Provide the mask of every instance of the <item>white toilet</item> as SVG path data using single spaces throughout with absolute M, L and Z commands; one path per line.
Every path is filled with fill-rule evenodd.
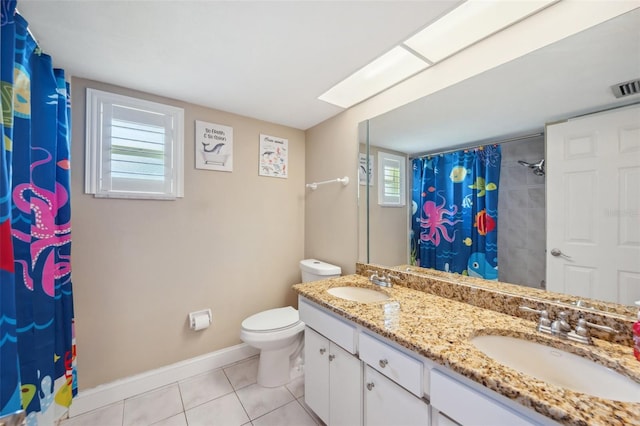
M 298 311 L 289 305 L 288 307 L 272 309 L 260 312 L 249 317 L 243 321 L 240 335 L 241 340 L 247 344 L 260 350 L 260 354 L 257 379 L 258 385 L 266 387 L 277 387 L 289 383 L 291 379 L 302 373 L 302 357 L 304 324 L 299 318 Z M 313 259 L 301 260 L 302 283 L 340 276 L 341 272 L 340 267 Z

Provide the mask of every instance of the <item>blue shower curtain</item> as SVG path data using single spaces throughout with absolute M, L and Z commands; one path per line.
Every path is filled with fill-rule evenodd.
M 15 14 L 16 1 L 1 0 L 1 55 L 0 84 L 2 103 L 0 161 L 0 416 L 22 409 L 27 411 L 27 425 L 52 425 L 68 408 L 76 392 L 75 347 L 73 332 L 73 307 L 71 278 L 70 170 L 70 112 L 69 89 L 62 70 L 53 69 L 51 58 L 40 51 L 27 29 L 27 21 Z
M 497 249 L 498 213 L 498 189 L 500 173 L 501 151 L 500 146 L 487 146 L 474 149 L 413 159 L 412 197 L 413 205 L 411 241 L 411 263 L 423 267 L 493 280 L 498 280 Z

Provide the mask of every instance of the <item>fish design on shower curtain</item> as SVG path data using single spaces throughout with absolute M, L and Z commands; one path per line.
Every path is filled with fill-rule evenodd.
M 499 146 L 487 146 L 479 148 L 413 159 L 413 173 L 412 190 L 413 206 L 411 241 L 411 263 L 419 266 L 494 280 L 498 279 L 497 250 L 498 215 L 498 190 L 500 174 L 501 150 Z

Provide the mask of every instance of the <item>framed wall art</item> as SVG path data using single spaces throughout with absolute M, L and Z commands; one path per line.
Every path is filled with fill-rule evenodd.
M 260 134 L 260 145 L 259 176 L 265 176 L 283 178 L 288 178 L 288 139 L 284 139 L 278 137 Z
M 233 169 L 233 128 L 228 126 L 195 120 L 195 168 L 200 169 L 213 170 L 231 172 Z

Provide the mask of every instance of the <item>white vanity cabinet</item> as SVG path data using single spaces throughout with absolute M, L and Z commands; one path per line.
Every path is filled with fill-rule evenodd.
M 326 425 L 334 426 L 338 425 L 353 426 L 362 425 L 362 363 L 354 354 L 356 346 L 356 328 L 349 324 L 305 302 L 300 301 L 299 308 L 300 318 L 306 324 L 304 353 L 305 357 L 305 402 Z M 346 348 L 342 347 L 335 342 L 340 341 Z
M 370 426 L 374 425 L 469 426 L 480 426 L 559 425 L 554 421 L 438 364 L 392 342 L 377 334 L 309 301 L 301 296 L 299 300 L 300 319 L 307 325 L 305 331 L 305 402 L 328 425 Z

